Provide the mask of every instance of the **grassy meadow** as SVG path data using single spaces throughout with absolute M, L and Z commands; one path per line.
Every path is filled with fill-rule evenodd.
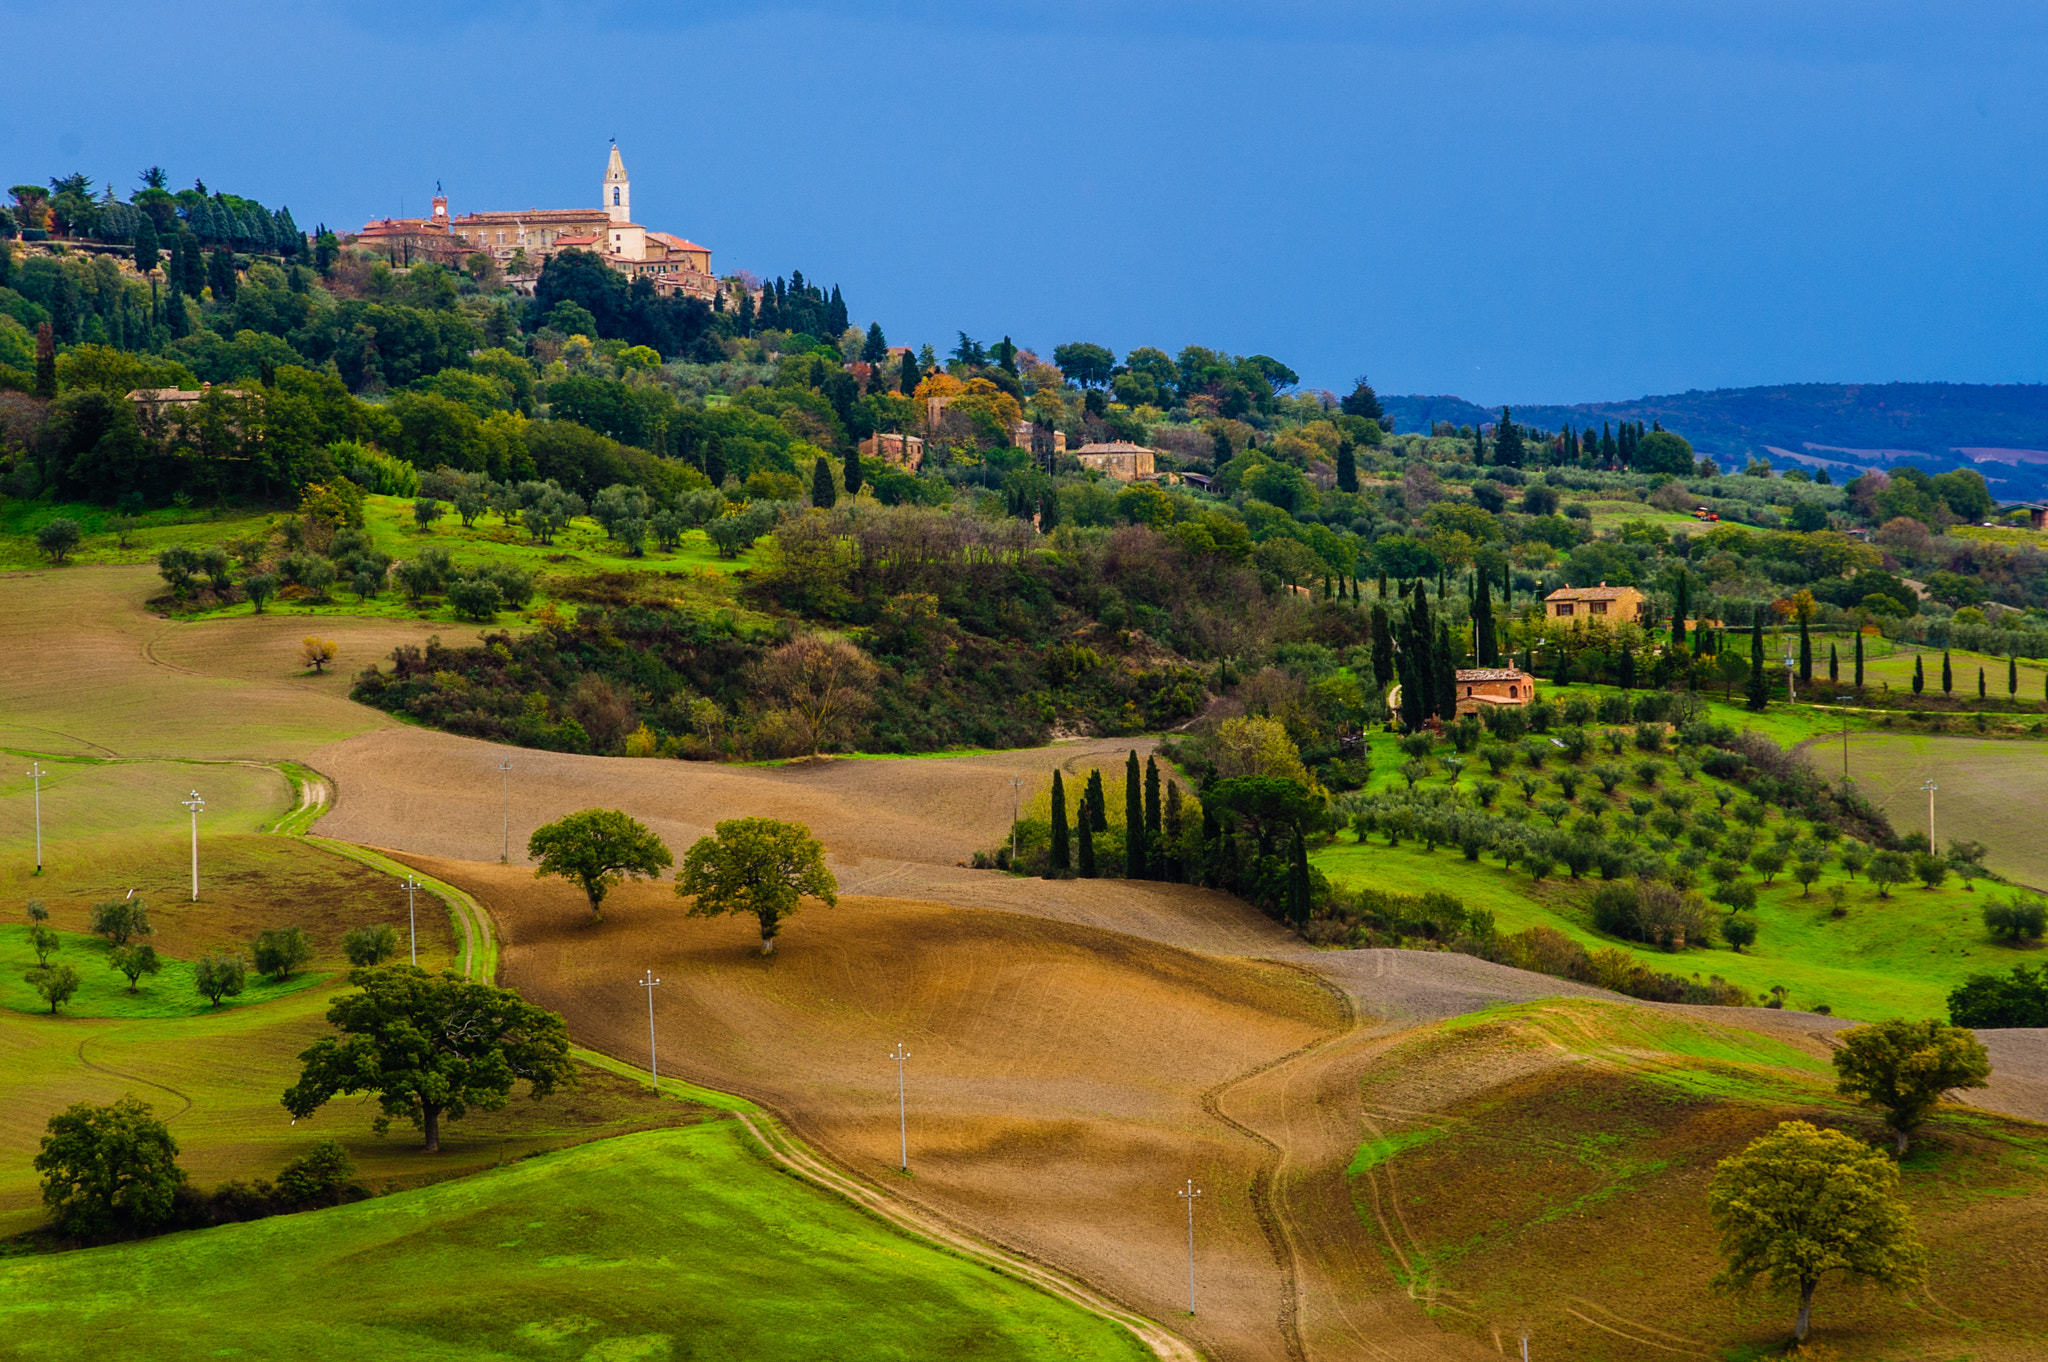
M 1134 1359 L 1150 1355 L 1123 1329 L 997 1273 L 890 1230 L 849 1204 L 786 1176 L 759 1154 L 738 1124 L 721 1120 L 584 1144 L 467 1178 L 338 1208 L 58 1256 L 0 1261 L 0 1327 L 17 1340 L 36 1340 L 21 1357 L 147 1357 L 224 1353 L 257 1358 L 396 1356 L 443 1359 L 724 1357 L 758 1359 Z

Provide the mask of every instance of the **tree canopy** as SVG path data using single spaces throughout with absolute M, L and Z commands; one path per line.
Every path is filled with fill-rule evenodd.
M 440 1121 L 461 1119 L 471 1108 L 493 1111 L 504 1107 L 517 1083 L 527 1082 L 530 1097 L 537 1102 L 575 1079 L 565 1024 L 557 1014 L 524 1003 L 515 992 L 469 981 L 450 971 L 436 976 L 415 966 L 391 964 L 352 971 L 350 981 L 361 991 L 336 998 L 326 1016 L 341 1035 L 325 1037 L 300 1054 L 302 1077 L 283 1095 L 283 1104 L 297 1118 L 306 1119 L 335 1096 L 361 1092 L 376 1095 L 382 1112 L 374 1128 L 384 1134 L 393 1117 L 404 1117 L 423 1132 L 426 1152 L 439 1152 Z
M 41 1176 L 42 1195 L 60 1233 L 90 1241 L 156 1227 L 171 1218 L 176 1193 L 186 1176 L 175 1164 L 179 1149 L 164 1123 L 154 1117 L 152 1107 L 130 1096 L 108 1105 L 80 1102 L 51 1117 L 33 1166 Z
M 1882 1112 L 1896 1139 L 1897 1154 L 1905 1155 L 1911 1136 L 1946 1094 L 1957 1089 L 1986 1087 L 1990 1068 L 1987 1052 L 1971 1031 L 1936 1020 L 1895 1019 L 1844 1031 L 1837 1036 L 1833 1057 L 1838 1091 Z
M 765 818 L 744 818 L 717 823 L 714 836 L 701 839 L 690 848 L 675 887 L 677 895 L 695 899 L 688 913 L 693 916 L 753 913 L 759 921 L 763 955 L 772 954 L 782 921 L 797 911 L 805 897 L 836 905 L 836 880 L 824 864 L 822 847 L 804 825 Z
M 1909 1211 L 1897 1198 L 1898 1168 L 1880 1153 L 1842 1133 L 1791 1120 L 1750 1144 L 1742 1153 L 1719 1162 L 1710 1193 L 1711 1210 L 1728 1267 L 1714 1280 L 1718 1290 L 1744 1291 L 1761 1279 L 1772 1289 L 1795 1291 L 1799 1297 L 1793 1337 L 1803 1343 L 1810 1328 L 1812 1298 L 1819 1282 L 1831 1272 L 1862 1278 L 1888 1289 L 1901 1290 L 1924 1279 L 1926 1257 L 1915 1237 Z
M 557 876 L 574 881 L 587 895 L 594 919 L 602 919 L 602 904 L 609 891 L 630 877 L 654 878 L 673 864 L 673 855 L 654 833 L 620 810 L 588 809 L 536 829 L 529 839 L 528 854 L 538 862 L 535 878 Z

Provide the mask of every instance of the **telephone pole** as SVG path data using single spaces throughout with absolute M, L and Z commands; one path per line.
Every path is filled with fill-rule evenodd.
M 907 1109 L 905 1096 L 904 1063 L 911 1056 L 900 1042 L 889 1057 L 899 1064 L 899 1131 L 901 1171 L 907 1173 Z
M 1930 854 L 1937 854 L 1936 849 L 1934 813 L 1934 793 L 1939 788 L 1930 776 L 1922 788 L 1928 795 L 1928 847 Z
M 655 1089 L 658 1095 L 658 1057 L 656 1047 L 654 1004 L 654 988 L 660 985 L 661 980 L 652 974 L 651 968 L 639 983 L 645 988 L 648 1002 L 650 1041 L 650 1073 Z
M 43 849 L 40 816 L 40 781 L 47 773 L 40 766 L 40 762 L 32 762 L 31 771 L 27 773 L 34 785 L 36 873 L 39 877 L 43 871 Z
M 191 811 L 191 900 L 196 902 L 199 894 L 199 868 L 197 833 L 197 817 L 204 809 L 204 801 L 195 788 L 191 793 L 189 798 L 180 802 Z
M 1187 1203 L 1188 1282 L 1189 1286 L 1189 1315 L 1195 1314 L 1195 1273 L 1193 1212 L 1195 1200 L 1203 1194 L 1189 1179 L 1184 1190 L 1176 1194 Z

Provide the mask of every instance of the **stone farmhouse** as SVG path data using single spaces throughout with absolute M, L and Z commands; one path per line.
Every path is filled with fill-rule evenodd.
M 1115 480 L 1125 482 L 1156 477 L 1155 450 L 1123 441 L 1088 443 L 1075 450 L 1075 456 L 1084 468 L 1100 471 Z
M 1552 620 L 1604 619 L 1615 622 L 1640 623 L 1647 603 L 1643 593 L 1633 587 L 1610 587 L 1604 581 L 1596 587 L 1559 589 L 1545 597 L 1546 616 Z
M 584 249 L 600 255 L 610 267 L 631 278 L 646 277 L 658 293 L 712 300 L 719 288 L 710 268 L 710 249 L 670 233 L 651 230 L 632 220 L 629 179 L 616 144 L 612 144 L 597 207 L 474 212 L 451 218 L 448 197 L 437 190 L 427 219 L 380 219 L 367 224 L 351 238 L 355 244 L 381 248 L 408 261 L 423 259 L 458 268 L 471 254 L 483 252 L 507 267 L 523 261 L 527 269 L 512 271 L 516 288 L 523 281 L 527 290 L 546 259 L 563 250 Z
M 1515 668 L 1461 669 L 1456 671 L 1456 712 L 1460 717 L 1498 707 L 1520 707 L 1532 703 L 1536 694 L 1536 677 Z

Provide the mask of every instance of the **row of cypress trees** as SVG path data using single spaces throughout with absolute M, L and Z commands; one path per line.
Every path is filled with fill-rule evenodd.
M 1142 772 L 1134 749 L 1128 754 L 1125 785 L 1125 879 L 1178 880 L 1179 868 L 1174 850 L 1182 834 L 1182 801 L 1178 782 L 1162 782 L 1156 759 L 1148 756 Z M 1093 834 L 1108 830 L 1104 789 L 1099 770 L 1091 770 L 1070 835 L 1065 784 L 1062 773 L 1055 768 L 1051 798 L 1051 832 L 1048 874 L 1053 877 L 1072 872 L 1083 878 L 1099 877 Z

